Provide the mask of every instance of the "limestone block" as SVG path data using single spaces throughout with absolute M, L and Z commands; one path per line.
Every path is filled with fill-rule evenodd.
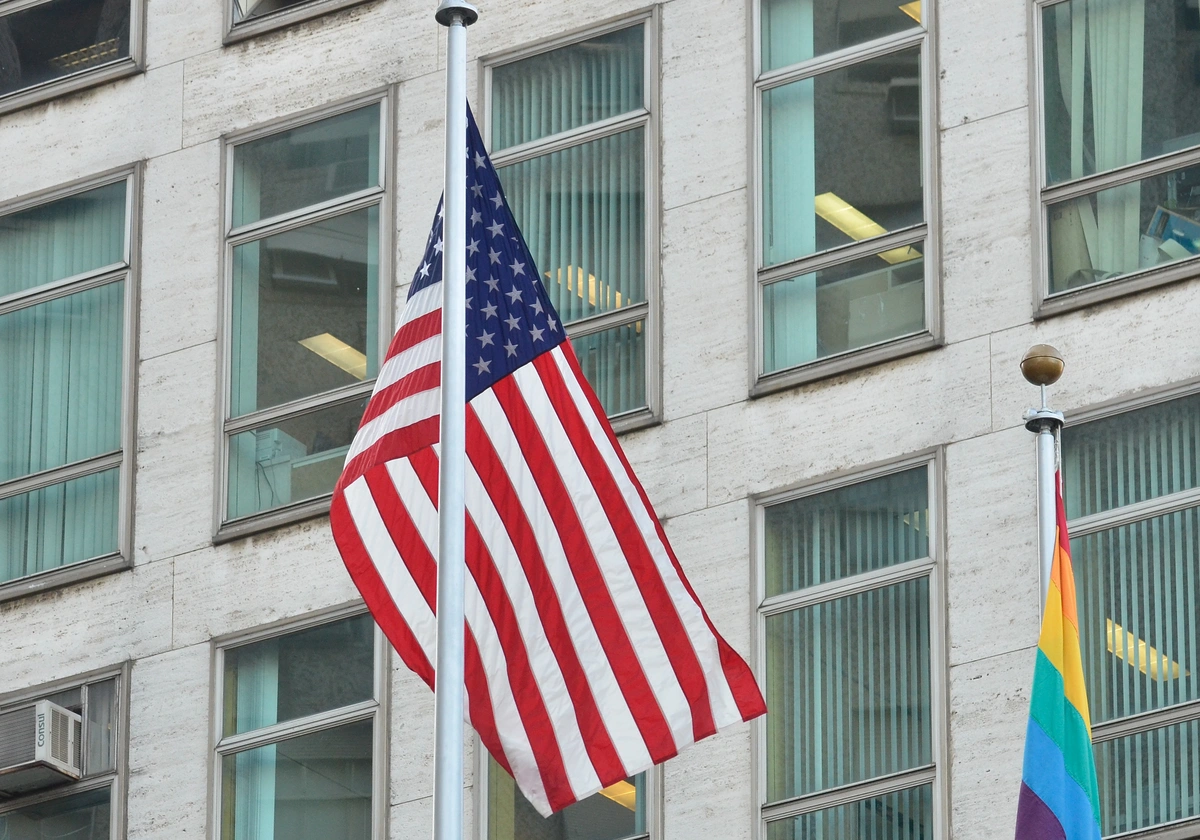
M 955 443 L 945 450 L 945 575 L 948 607 L 949 659 L 952 665 L 1027 648 L 1038 636 L 1039 605 L 1038 538 L 1036 502 L 1036 468 L 1034 437 L 1021 426 Z
M 999 834 L 1008 835 L 1015 821 L 1024 745 L 1024 733 L 1028 717 L 1035 648 L 1025 649 L 957 666 L 950 670 L 950 769 L 952 783 L 951 822 L 956 840 L 991 840 Z
M 388 836 L 394 840 L 412 840 L 430 837 L 433 820 L 432 796 L 406 802 L 392 806 L 389 812 Z M 464 793 L 463 838 L 473 838 L 479 836 L 475 821 L 476 807 L 476 798 L 472 789 L 468 788 Z
M 262 123 L 334 103 L 434 69 L 441 28 L 431 22 L 426 7 L 409 6 L 399 9 L 385 3 L 370 3 L 334 13 L 185 60 L 183 143 L 189 146 Z
M 940 71 L 939 78 L 940 124 L 946 128 L 1028 105 L 1030 71 L 1026 39 L 1028 12 L 1025 4 L 1012 2 L 986 4 L 946 3 L 937 6 L 937 31 Z
M 391 657 L 391 705 L 389 737 L 391 757 L 390 802 L 393 806 L 418 800 L 432 796 L 434 765 L 434 694 L 423 681 L 407 668 L 399 657 L 393 653 Z
M 211 654 L 209 645 L 200 644 L 136 661 L 131 673 L 129 745 L 128 840 L 169 840 L 205 837 L 207 809 L 210 738 L 210 690 Z
M 231 0 L 209 3 L 197 3 L 186 0 L 146 0 L 146 64 L 151 68 L 167 65 L 201 53 L 221 50 L 224 23 L 224 9 Z
M 723 840 L 749 840 L 753 835 L 753 823 L 748 818 L 753 806 L 753 793 L 751 785 L 752 756 L 750 746 L 752 725 L 743 722 L 689 747 L 664 765 L 663 818 L 665 840 L 682 840 L 686 838 L 711 837 Z
M 989 344 L 986 336 L 709 412 L 709 504 L 716 504 L 786 487 L 802 481 L 899 457 L 983 433 L 990 425 Z
M 748 390 L 750 285 L 746 235 L 748 221 L 745 191 L 740 190 L 664 212 L 661 273 L 663 325 L 663 415 L 669 419 L 745 400 Z
M 717 629 L 726 640 L 748 660 L 752 660 L 751 631 L 755 607 L 751 585 L 751 572 L 754 559 L 751 543 L 749 503 L 741 500 L 672 518 L 665 523 L 664 527 L 686 575 Z
M 157 560 L 209 545 L 212 533 L 214 450 L 216 443 L 216 401 L 217 397 L 215 343 L 209 342 L 149 359 L 141 364 L 139 380 L 137 473 L 135 479 L 134 556 L 137 563 Z
M 745 188 L 748 169 L 748 104 L 746 88 L 747 43 L 746 8 L 740 3 L 710 3 L 703 0 L 678 0 L 662 5 L 662 198 L 665 209 Z M 734 220 L 745 212 L 741 207 L 734 218 L 723 217 L 721 230 L 744 231 L 745 224 Z
M 219 321 L 218 290 L 222 275 L 221 267 L 222 241 L 218 222 L 221 215 L 220 176 L 220 144 L 215 141 L 151 159 L 145 167 L 142 206 L 142 230 L 139 343 L 140 358 L 147 359 L 186 347 L 215 340 Z
M 107 576 L 0 604 L 0 623 L 3 627 L 4 644 L 0 646 L 0 687 L 8 691 L 75 676 L 82 673 L 162 652 L 170 647 L 173 579 L 171 563 L 159 563 L 118 572 Z
M 665 519 L 704 507 L 706 495 L 706 462 L 707 458 L 706 421 L 704 415 L 694 415 L 649 429 L 624 435 L 619 440 L 636 474 L 643 485 L 659 517 Z
M 1032 343 L 1053 343 L 1064 355 L 1066 366 L 1061 380 L 1050 388 L 1050 405 L 1068 413 L 1108 401 L 1130 398 L 1149 390 L 1200 377 L 1200 342 L 1196 341 L 1195 325 L 1200 322 L 1200 284 L 1192 280 L 1152 290 L 1094 307 L 993 334 L 992 341 L 993 422 L 995 429 L 1021 424 L 1024 410 L 1038 403 L 1038 390 L 1025 381 L 1019 370 L 1019 361 Z
M 955 342 L 1032 320 L 1033 292 L 1030 274 L 1032 244 L 1028 110 L 1022 108 L 944 131 L 941 136 L 941 197 L 944 336 L 947 342 Z
M 333 544 L 327 517 L 322 517 L 180 556 L 176 562 L 176 609 L 173 634 L 177 645 L 193 644 L 220 636 L 358 600 L 358 594 Z
M 21 163 L 4 167 L 3 200 L 50 188 L 180 149 L 183 65 L 175 64 L 109 83 L 3 116 L 4 130 L 0 134 L 0 160 Z

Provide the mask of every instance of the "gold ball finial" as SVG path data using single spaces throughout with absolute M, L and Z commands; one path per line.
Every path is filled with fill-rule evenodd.
M 1051 385 L 1058 381 L 1064 371 L 1064 361 L 1060 352 L 1050 344 L 1036 344 L 1029 348 L 1022 360 L 1020 366 L 1023 374 L 1027 381 L 1034 385 L 1042 386 Z

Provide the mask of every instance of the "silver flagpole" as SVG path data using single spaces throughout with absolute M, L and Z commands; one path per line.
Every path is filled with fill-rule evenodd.
M 443 294 L 439 498 L 439 556 L 437 580 L 437 628 L 435 698 L 434 840 L 463 840 L 464 649 L 465 513 L 465 394 L 466 347 L 465 296 L 466 219 L 466 28 L 479 17 L 476 8 L 460 0 L 442 0 L 434 15 L 439 24 L 447 27 L 447 96 L 445 174 L 443 214 Z
M 1064 422 L 1063 413 L 1048 408 L 1046 388 L 1060 379 L 1064 366 L 1063 358 L 1057 349 L 1047 344 L 1036 344 L 1027 351 L 1021 362 L 1021 370 L 1027 381 L 1040 387 L 1041 408 L 1027 410 L 1024 417 L 1026 428 L 1037 435 L 1037 450 L 1039 554 L 1041 609 L 1043 614 L 1050 580 L 1055 547 L 1057 517 L 1055 501 L 1055 478 L 1057 470 L 1057 434 Z

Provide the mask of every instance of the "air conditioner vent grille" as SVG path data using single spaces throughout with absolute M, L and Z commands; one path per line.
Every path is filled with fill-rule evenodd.
M 5 767 L 33 760 L 35 756 L 34 732 L 35 728 L 35 709 L 31 705 L 0 714 L 0 767 Z
M 52 710 L 53 722 L 51 729 L 51 757 L 58 761 L 66 763 L 70 761 L 68 745 L 71 719 L 65 714 L 56 708 Z

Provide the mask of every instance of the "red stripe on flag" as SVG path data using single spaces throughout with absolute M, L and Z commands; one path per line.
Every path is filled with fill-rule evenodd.
M 612 600 L 567 489 L 513 378 L 507 377 L 498 381 L 492 389 L 506 415 L 552 519 L 567 556 L 572 561 L 571 570 L 611 667 L 648 750 L 657 763 L 675 755 L 678 751 L 669 727 L 624 628 L 619 612 Z
M 436 613 L 436 590 L 437 582 L 436 561 L 411 518 L 386 468 L 371 471 L 365 476 L 374 504 L 404 564 L 430 610 Z
M 671 546 L 642 485 L 637 478 L 610 425 L 604 421 L 601 425 L 619 459 L 651 516 L 662 543 L 682 583 L 689 595 L 700 607 L 706 624 L 717 641 L 724 674 L 743 720 L 747 721 L 766 713 L 767 707 L 757 682 L 743 658 L 731 647 L 717 631 L 686 576 Z M 561 352 L 585 397 L 598 417 L 606 416 L 602 405 L 587 380 L 569 341 L 560 345 L 554 352 Z
M 631 573 L 646 604 L 649 613 L 691 710 L 694 740 L 699 740 L 715 732 L 710 696 L 703 668 L 690 641 L 690 636 L 661 577 L 654 559 L 629 508 L 629 504 L 640 504 L 640 499 L 627 499 L 617 485 L 580 414 L 579 409 L 561 378 L 561 373 L 552 354 L 544 354 L 533 361 L 551 403 L 610 521 Z M 651 509 L 650 519 L 657 520 Z
M 389 432 L 346 464 L 337 485 L 338 488 L 343 488 L 376 466 L 384 465 L 390 461 L 408 457 L 413 453 L 437 443 L 440 435 L 440 417 L 434 416 Z
M 372 395 L 360 423 L 360 427 L 364 425 L 390 409 L 402 400 L 417 393 L 440 387 L 440 377 L 441 365 L 440 361 L 434 361 L 414 371 L 392 384 Z
M 426 339 L 441 334 L 441 309 L 440 305 L 436 309 L 401 324 L 393 338 L 385 355 L 386 361 Z
M 532 591 L 535 605 L 547 641 L 555 657 L 572 701 L 590 761 L 605 786 L 623 779 L 627 774 L 610 736 L 571 638 L 560 601 L 534 533 L 512 482 L 473 408 L 467 405 L 467 454 L 503 524 Z
M 407 623 L 400 614 L 377 569 L 362 543 L 355 523 L 341 492 L 336 492 L 332 499 L 330 515 L 335 541 L 353 580 L 374 618 L 408 667 L 413 671 L 432 689 L 434 684 L 434 668 L 426 657 L 420 644 Z

